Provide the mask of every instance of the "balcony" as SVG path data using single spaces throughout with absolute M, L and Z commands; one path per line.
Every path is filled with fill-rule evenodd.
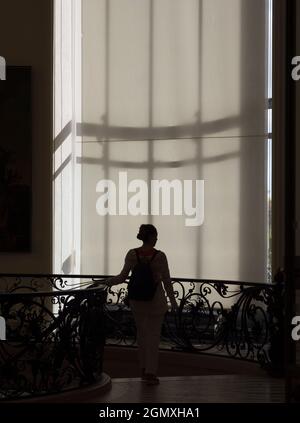
M 244 400 L 253 394 L 255 386 L 265 393 L 260 398 L 265 401 L 283 402 L 283 380 L 271 376 L 282 376 L 283 356 L 283 285 L 280 281 L 274 284 L 254 284 L 241 282 L 173 279 L 174 289 L 179 309 L 177 315 L 167 312 L 163 326 L 160 349 L 160 374 L 162 378 L 160 386 L 151 391 L 145 390 L 137 377 L 135 327 L 130 310 L 126 304 L 126 284 L 107 289 L 101 282 L 106 276 L 62 275 L 1 275 L 0 312 L 6 323 L 6 340 L 0 341 L 0 401 L 50 401 L 61 402 L 73 400 L 98 402 L 131 401 L 135 397 L 142 401 L 176 400 L 181 385 L 186 387 L 187 397 L 181 397 L 186 402 L 208 402 L 214 398 L 225 402 L 231 390 L 237 394 L 230 398 Z M 206 388 L 195 396 L 192 389 L 193 385 Z

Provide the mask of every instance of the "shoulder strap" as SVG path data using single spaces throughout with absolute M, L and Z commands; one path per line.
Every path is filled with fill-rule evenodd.
M 137 261 L 140 262 L 140 257 L 138 251 L 138 249 L 135 249 L 136 257 L 137 257 Z
M 155 250 L 155 251 L 150 260 L 148 261 L 151 262 L 152 262 L 156 256 L 160 251 L 161 250 Z M 140 258 L 139 254 L 138 249 L 133 250 L 135 251 L 138 263 L 139 261 L 140 263 Z
M 155 250 L 154 254 L 153 255 L 150 260 L 150 262 L 152 262 L 157 254 L 159 253 L 159 250 Z

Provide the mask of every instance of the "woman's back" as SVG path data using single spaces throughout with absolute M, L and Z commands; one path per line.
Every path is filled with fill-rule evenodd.
M 124 265 L 120 274 L 108 280 L 107 283 L 111 286 L 125 282 L 131 272 L 135 269 L 132 281 L 144 281 L 148 279 L 144 278 L 135 278 L 135 273 L 138 273 L 135 267 L 140 262 L 145 262 L 149 264 L 151 275 L 151 282 L 156 283 L 156 288 L 154 296 L 152 291 L 148 300 L 133 299 L 129 299 L 129 304 L 133 313 L 137 328 L 137 338 L 139 349 L 141 371 L 143 380 L 150 384 L 156 384 L 160 382 L 156 376 L 158 360 L 158 353 L 160 334 L 162 324 L 165 313 L 168 309 L 167 301 L 163 286 L 170 300 L 173 310 L 176 310 L 177 305 L 172 286 L 167 259 L 166 255 L 161 251 L 155 249 L 154 247 L 157 241 L 157 230 L 152 224 L 145 224 L 140 227 L 137 238 L 143 241 L 142 247 L 129 250 L 126 255 Z M 137 295 L 129 298 L 141 298 Z M 144 299 L 148 296 L 143 296 Z

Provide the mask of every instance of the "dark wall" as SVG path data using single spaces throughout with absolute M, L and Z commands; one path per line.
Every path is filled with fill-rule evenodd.
M 52 165 L 52 31 L 52 0 L 2 0 L 0 10 L 0 55 L 6 59 L 8 65 L 24 65 L 32 67 L 32 184 L 33 191 L 32 232 L 32 251 L 28 253 L 0 253 L 0 272 L 50 272 L 52 264 L 51 227 L 51 203 L 52 185 L 51 181 Z
M 300 104 L 300 79 L 296 84 L 296 217 L 298 225 L 296 233 L 296 254 L 299 258 L 298 263 L 299 268 L 300 266 L 300 164 Z M 300 1 L 298 0 L 297 5 L 297 46 L 296 44 L 297 55 L 300 56 Z

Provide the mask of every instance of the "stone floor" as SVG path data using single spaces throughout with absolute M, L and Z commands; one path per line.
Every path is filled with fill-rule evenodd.
M 112 387 L 110 391 L 99 396 L 91 394 L 84 402 L 103 403 L 169 403 L 213 403 L 217 402 L 222 403 L 279 403 L 284 402 L 284 381 L 281 379 L 258 377 L 253 377 L 242 375 L 209 375 L 211 376 L 165 377 L 160 379 L 160 384 L 156 386 L 148 386 L 143 383 L 137 378 L 124 378 L 112 379 Z

